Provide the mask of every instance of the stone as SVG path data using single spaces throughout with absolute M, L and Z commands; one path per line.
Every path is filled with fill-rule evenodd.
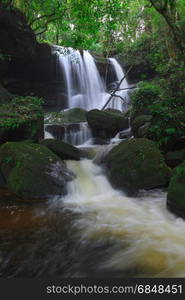
M 80 153 L 79 149 L 70 144 L 64 142 L 60 140 L 54 139 L 44 139 L 40 144 L 46 147 L 51 150 L 51 151 L 57 155 L 63 160 L 80 160 Z
M 182 217 L 185 218 L 185 159 L 180 165 L 175 168 L 174 172 L 169 184 L 167 198 L 167 206 L 169 209 L 171 211 L 177 215 Z
M 62 162 L 60 158 L 43 145 L 20 142 L 7 142 L 0 147 L 0 170 L 6 182 L 8 190 L 27 201 L 35 199 L 40 200 L 57 195 L 64 195 L 68 192 L 66 186 L 68 181 L 73 179 L 74 175 L 69 171 L 68 171 L 64 162 Z
M 92 131 L 93 136 L 96 137 L 104 139 L 108 139 L 112 138 L 120 131 L 128 128 L 129 126 L 129 119 L 124 117 L 125 116 L 121 113 L 107 111 L 103 111 L 96 109 L 87 112 L 87 120 L 90 127 Z
M 136 137 L 145 137 L 141 135 L 143 134 L 142 133 L 146 134 L 148 130 L 150 124 L 149 124 L 152 119 L 152 116 L 150 115 L 141 115 L 132 120 L 131 125 L 132 132 L 135 138 Z M 143 126 L 145 126 L 144 133 L 141 128 L 140 131 L 140 135 L 139 132 L 139 128 Z M 148 123 L 147 124 L 147 125 L 144 124 Z
M 106 168 L 109 177 L 112 184 L 117 188 L 124 190 L 128 195 L 132 195 L 137 194 L 138 190 L 143 189 L 150 189 L 167 185 L 169 181 L 171 173 L 171 170 L 165 163 L 163 155 L 161 154 L 159 150 L 153 142 L 147 139 L 141 138 L 136 139 L 132 138 L 133 139 L 126 140 L 122 142 L 116 146 L 108 153 L 103 162 Z
M 185 147 L 184 149 L 176 151 L 171 152 L 167 152 L 165 156 L 166 164 L 172 168 L 173 168 L 177 166 L 182 162 L 185 160 Z

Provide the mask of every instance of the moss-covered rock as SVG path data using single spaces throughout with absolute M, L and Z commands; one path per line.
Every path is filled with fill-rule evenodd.
M 104 139 L 109 139 L 115 136 L 117 132 L 118 132 L 125 129 L 129 126 L 129 119 L 123 116 L 125 115 L 119 112 L 110 110 L 105 111 L 97 110 L 99 109 L 95 109 L 90 111 L 87 114 L 87 120 L 90 127 L 92 131 L 92 133 L 94 137 L 98 137 Z
M 54 139 L 46 139 L 42 141 L 41 140 L 41 144 L 46 147 L 48 148 L 54 153 L 59 156 L 62 160 L 67 160 L 69 159 L 74 160 L 80 160 L 80 153 L 79 149 L 70 144 L 64 142 L 60 140 Z
M 86 115 L 86 110 L 85 110 L 81 108 L 74 108 L 60 112 L 52 112 L 48 113 L 45 115 L 45 119 L 47 124 L 58 124 L 73 123 L 87 122 Z
M 130 139 L 122 142 L 117 146 L 114 147 L 108 154 L 104 160 L 107 170 L 109 176 L 112 183 L 115 187 L 120 188 L 127 192 L 129 194 L 134 194 L 140 189 L 149 189 L 166 185 L 169 181 L 170 175 L 170 170 L 165 163 L 163 156 L 153 142 L 147 139 L 142 138 L 140 139 Z
M 50 196 L 58 195 L 62 195 L 66 194 L 66 182 L 72 179 L 72 175 L 66 168 L 65 164 L 61 161 L 59 157 L 57 156 L 47 148 L 42 145 L 20 142 L 8 142 L 0 147 L 0 170 L 2 174 L 6 181 L 8 189 L 15 194 L 27 200 L 36 198 L 37 199 L 44 199 Z
M 151 115 L 141 115 L 137 117 L 133 120 L 132 120 L 131 124 L 132 132 L 135 138 L 136 137 L 142 137 L 144 136 L 139 136 L 139 132 L 138 132 L 140 127 L 141 127 L 147 123 L 149 123 L 151 121 L 152 117 Z
M 40 99 L 32 97 L 18 97 L 13 99 L 10 103 L 5 104 L 0 106 L 0 145 L 8 141 L 21 141 L 26 139 L 30 139 L 36 142 L 40 141 L 43 137 L 44 133 L 44 127 L 43 114 L 42 103 Z
M 168 188 L 167 201 L 167 205 L 170 210 L 176 214 L 180 216 L 185 217 L 185 159 L 174 171 Z
M 185 160 L 185 148 L 183 149 L 178 151 L 170 152 L 166 153 L 165 158 L 167 165 L 171 167 L 172 168 L 176 167 L 177 166 L 182 162 Z

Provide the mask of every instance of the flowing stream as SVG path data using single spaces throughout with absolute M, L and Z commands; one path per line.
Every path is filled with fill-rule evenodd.
M 81 230 L 80 243 L 84 246 L 87 242 L 87 245 L 92 244 L 89 248 L 89 253 L 85 254 L 90 262 L 94 255 L 90 251 L 93 244 L 102 246 L 102 259 L 95 268 L 96 272 L 112 274 L 112 273 L 120 276 L 129 272 L 134 276 L 171 277 L 185 277 L 185 241 L 184 237 L 185 223 L 182 219 L 174 217 L 166 208 L 166 193 L 161 190 L 145 191 L 141 191 L 139 197 L 135 198 L 129 198 L 124 193 L 112 188 L 101 168 L 90 160 L 85 159 L 79 162 L 69 161 L 67 166 L 77 175 L 76 179 L 68 184 L 68 195 L 62 199 L 56 199 L 51 202 L 51 208 L 60 209 L 71 212 L 77 216 L 73 226 Z M 104 249 L 104 245 L 108 246 Z

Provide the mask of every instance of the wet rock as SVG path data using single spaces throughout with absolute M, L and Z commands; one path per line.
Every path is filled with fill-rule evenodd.
M 146 122 L 145 124 L 139 127 L 138 132 L 138 137 L 142 138 L 143 136 L 143 138 L 146 137 L 147 138 L 149 134 L 149 130 L 151 126 L 151 122 Z
M 24 199 L 45 199 L 52 196 L 57 195 L 63 195 L 67 193 L 66 186 L 67 181 L 71 180 L 74 178 L 72 173 L 67 170 L 65 163 L 61 161 L 61 159 L 52 152 L 49 149 L 42 145 L 20 142 L 8 142 L 0 147 L 0 170 L 2 174 L 6 181 L 8 189 L 15 194 L 20 197 Z
M 173 168 L 177 166 L 182 162 L 185 160 L 185 147 L 184 149 L 177 151 L 170 152 L 166 153 L 165 158 L 167 165 L 171 167 L 172 168 Z
M 129 124 L 129 119 L 124 117 L 125 116 L 121 113 L 114 112 L 110 111 L 103 111 L 95 109 L 90 111 L 87 114 L 87 120 L 90 127 L 92 131 L 93 136 L 96 137 L 104 139 L 109 139 L 114 137 L 118 132 L 127 128 L 128 128 Z
M 150 122 L 152 120 L 152 116 L 150 115 L 141 115 L 137 117 L 133 120 L 132 119 L 131 126 L 134 137 L 142 137 L 146 136 L 149 128 Z M 140 128 L 140 133 L 139 131 Z
M 133 135 L 132 134 L 131 128 L 129 128 L 123 131 L 119 132 L 119 139 L 124 139 L 129 138 Z
M 53 124 L 50 125 L 45 125 L 45 131 L 50 133 L 55 139 L 60 139 L 61 141 L 64 137 L 66 128 L 65 130 L 65 126 L 56 124 L 51 125 Z
M 183 216 L 181 217 L 185 218 L 185 161 L 183 161 L 175 170 L 169 184 L 167 198 L 167 207 L 173 212 L 179 216 Z
M 46 147 L 51 150 L 51 151 L 57 155 L 63 160 L 70 160 L 68 159 L 75 160 L 80 160 L 80 153 L 79 149 L 75 147 L 70 144 L 64 142 L 60 140 L 54 139 L 46 139 L 42 141 L 41 142 L 40 144 Z
M 107 140 L 100 138 L 96 137 L 98 138 L 92 138 L 92 143 L 95 145 L 104 145 L 108 144 Z
M 117 146 L 112 149 L 105 158 L 104 161 L 107 171 L 109 177 L 111 182 L 115 187 L 120 188 L 127 192 L 130 195 L 134 195 L 140 189 L 151 189 L 157 187 L 165 186 L 169 182 L 171 171 L 167 166 L 162 155 L 159 150 L 152 141 L 147 139 L 141 138 L 139 139 L 132 139 L 126 140 L 122 142 Z
M 81 108 L 74 108 L 60 112 L 51 112 L 46 114 L 45 118 L 48 124 L 57 124 L 62 125 L 68 123 L 76 123 L 85 122 L 87 121 L 86 116 L 86 110 L 85 110 Z

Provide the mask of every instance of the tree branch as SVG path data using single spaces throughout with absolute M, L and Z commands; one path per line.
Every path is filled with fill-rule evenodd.
M 114 97 L 120 98 L 123 102 L 127 103 L 126 99 L 119 95 L 115 94 Z M 111 94 L 110 93 L 110 95 L 111 95 Z
M 106 109 L 105 108 L 109 103 L 115 95 L 116 93 L 119 89 L 119 88 L 121 85 L 123 81 L 131 70 L 133 66 L 130 66 L 128 70 L 124 76 L 120 81 L 117 87 L 113 92 L 112 94 L 111 92 L 111 95 L 103 107 L 102 110 Z
M 29 24 L 30 27 L 37 21 L 44 18 L 49 18 L 55 15 L 56 12 L 54 12 L 50 14 L 46 14 L 36 18 L 32 20 Z

